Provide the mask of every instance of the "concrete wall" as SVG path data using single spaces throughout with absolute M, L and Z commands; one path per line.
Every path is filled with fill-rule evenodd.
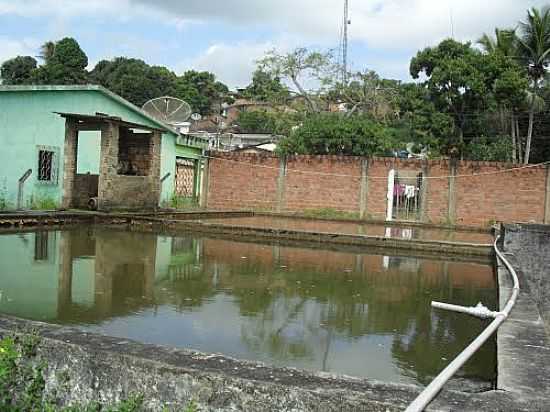
M 93 114 L 100 112 L 120 117 L 128 121 L 158 127 L 156 124 L 98 90 L 56 90 L 12 91 L 0 90 L 0 140 L 2 147 L 0 154 L 0 198 L 6 199 L 10 206 L 15 207 L 17 196 L 17 181 L 29 167 L 34 171 L 25 185 L 24 204 L 28 205 L 32 198 L 51 198 L 60 204 L 62 196 L 63 176 L 63 147 L 65 135 L 65 120 L 53 112 L 64 112 L 86 114 Z M 78 173 L 98 174 L 100 145 L 99 132 L 80 132 L 78 159 L 81 163 L 78 168 Z M 45 145 L 55 147 L 59 149 L 57 184 L 40 184 L 37 178 L 37 145 Z M 162 136 L 161 155 L 161 176 L 171 172 L 171 177 L 163 183 L 161 200 L 169 199 L 174 189 L 175 151 L 175 136 L 165 132 Z
M 550 222 L 550 187 L 549 168 L 541 166 L 509 171 L 515 165 L 493 162 L 434 160 L 427 161 L 380 158 L 365 159 L 358 157 L 320 156 L 292 156 L 285 160 L 268 154 L 226 153 L 213 152 L 209 164 L 206 206 L 212 209 L 245 209 L 288 211 L 303 211 L 307 209 L 332 208 L 340 211 L 357 213 L 363 217 L 384 219 L 386 213 L 387 177 L 390 169 L 420 173 L 427 177 L 424 181 L 420 212 L 420 220 L 427 222 L 486 226 L 493 221 Z

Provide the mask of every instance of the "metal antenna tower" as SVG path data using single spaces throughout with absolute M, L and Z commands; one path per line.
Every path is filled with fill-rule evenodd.
M 342 76 L 344 84 L 346 83 L 347 79 L 347 71 L 348 37 L 348 25 L 352 23 L 349 19 L 349 0 L 345 0 L 344 9 L 344 18 L 343 35 L 342 50 L 343 66 L 342 68 L 343 72 Z

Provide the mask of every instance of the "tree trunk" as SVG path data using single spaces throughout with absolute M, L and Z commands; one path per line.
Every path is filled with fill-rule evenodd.
M 318 107 L 316 103 L 307 93 L 302 87 L 299 83 L 296 78 L 292 76 L 291 79 L 296 87 L 300 93 L 305 99 L 312 112 L 316 113 L 320 113 Z
M 534 81 L 532 101 L 530 106 L 529 115 L 529 123 L 527 136 L 526 141 L 526 146 L 524 156 L 524 164 L 528 164 L 529 162 L 530 153 L 532 137 L 533 130 L 534 116 L 538 84 L 538 80 L 536 78 Z

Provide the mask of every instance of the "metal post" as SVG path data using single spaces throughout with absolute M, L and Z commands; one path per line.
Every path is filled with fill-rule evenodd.
M 17 205 L 16 205 L 18 210 L 22 209 L 23 197 L 23 193 L 24 185 L 25 181 L 29 178 L 32 173 L 32 169 L 28 169 L 20 178 L 18 181 L 18 190 L 17 201 Z

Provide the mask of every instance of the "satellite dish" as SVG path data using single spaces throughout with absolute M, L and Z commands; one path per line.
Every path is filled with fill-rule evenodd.
M 173 126 L 180 123 L 184 122 L 188 119 L 192 112 L 190 105 L 183 100 L 173 97 L 165 96 L 163 97 L 155 98 L 148 101 L 143 105 L 142 109 L 147 113 L 156 119 Z
M 192 115 L 191 113 L 191 119 L 194 121 L 200 121 L 202 118 L 201 114 L 197 113 L 193 113 Z

